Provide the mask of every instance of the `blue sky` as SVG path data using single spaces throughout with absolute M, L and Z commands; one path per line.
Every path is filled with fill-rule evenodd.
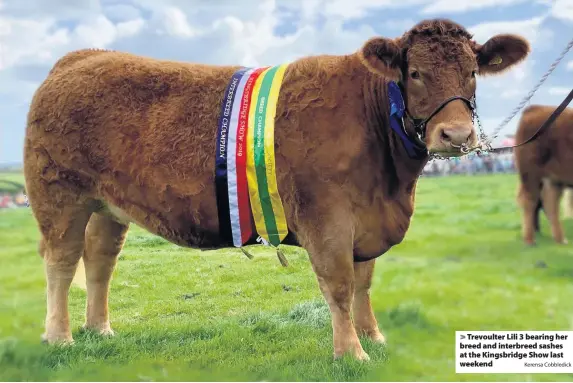
M 50 0 L 0 0 L 0 162 L 21 162 L 26 116 L 31 97 L 56 60 L 69 51 L 89 47 L 110 48 L 160 58 L 218 64 L 271 65 L 314 54 L 345 54 L 354 52 L 369 38 L 376 35 L 397 37 L 421 19 L 447 17 L 466 26 L 480 44 L 497 33 L 517 33 L 529 39 L 533 50 L 527 60 L 510 72 L 500 76 L 478 79 L 478 108 L 485 131 L 490 132 L 499 124 L 529 91 L 573 36 L 573 0 L 240 0 Z M 573 86 L 573 49 L 533 98 L 532 103 L 557 105 Z M 518 115 L 501 133 L 513 133 Z

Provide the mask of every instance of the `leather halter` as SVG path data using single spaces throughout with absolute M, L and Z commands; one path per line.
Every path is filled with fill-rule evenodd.
M 461 100 L 467 105 L 472 113 L 472 117 L 474 117 L 476 108 L 475 101 L 475 93 L 470 100 L 462 96 L 453 96 L 445 100 L 433 110 L 427 118 L 414 118 L 409 111 L 406 102 L 407 98 L 403 97 L 405 106 L 404 114 L 410 121 L 413 125 L 415 134 L 413 137 L 406 132 L 410 139 L 420 146 L 427 147 L 424 141 L 426 134 L 426 130 L 428 122 L 442 110 L 449 103 L 456 100 Z M 405 88 L 401 81 L 397 83 L 403 95 L 406 93 Z

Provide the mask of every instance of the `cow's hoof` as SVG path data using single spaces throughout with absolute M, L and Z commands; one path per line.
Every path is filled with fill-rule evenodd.
M 66 346 L 75 344 L 74 343 L 74 341 L 71 335 L 72 334 L 65 336 L 51 336 L 45 333 L 41 335 L 41 341 L 43 344 L 54 345 Z
M 370 361 L 370 358 L 368 354 L 360 347 L 360 349 L 352 351 L 349 351 L 345 353 L 335 352 L 334 355 L 334 360 L 336 360 L 340 359 L 346 354 L 351 354 L 354 359 L 360 361 Z
M 383 334 L 377 328 L 373 330 L 358 330 L 357 328 L 357 333 L 369 339 L 373 342 L 377 344 L 385 344 L 386 340 Z
M 384 336 L 381 332 L 378 331 L 378 332 L 370 336 L 370 338 L 374 343 L 381 344 L 386 344 L 386 340 Z
M 110 328 L 106 328 L 108 329 L 99 330 L 98 333 L 102 336 L 107 337 L 111 337 L 115 336 L 115 332 Z
M 93 327 L 85 325 L 80 329 L 83 331 L 93 332 L 94 333 L 104 337 L 111 337 L 115 336 L 115 333 L 108 324 L 100 327 Z
M 370 361 L 370 358 L 368 354 L 363 350 L 361 350 L 361 351 L 354 355 L 355 359 L 359 361 L 363 361 L 365 362 Z
M 565 238 L 561 240 L 556 240 L 556 243 L 563 245 L 567 245 L 568 244 L 568 240 Z
M 534 247 L 536 246 L 536 242 L 533 240 L 524 240 L 524 243 L 526 247 Z

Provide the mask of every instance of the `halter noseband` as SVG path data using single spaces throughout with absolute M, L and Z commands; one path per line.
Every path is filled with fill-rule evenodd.
M 426 133 L 426 129 L 428 122 L 444 108 L 449 103 L 456 100 L 461 100 L 468 106 L 472 114 L 472 121 L 475 117 L 475 111 L 476 107 L 475 102 L 475 93 L 470 99 L 460 96 L 453 96 L 445 100 L 439 105 L 434 110 L 427 118 L 414 118 L 408 110 L 406 103 L 407 99 L 403 96 L 404 102 L 404 114 L 410 121 L 413 125 L 415 133 L 414 137 L 408 136 L 420 146 L 426 146 L 424 140 Z M 401 81 L 397 83 L 403 95 L 405 95 L 405 88 Z

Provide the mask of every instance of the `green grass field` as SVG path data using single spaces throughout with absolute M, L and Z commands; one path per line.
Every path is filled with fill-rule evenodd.
M 22 173 L 10 172 L 0 172 L 0 194 L 5 192 L 10 193 L 15 193 L 21 191 L 24 184 L 24 178 Z
M 554 245 L 550 238 L 546 219 L 542 219 L 542 235 L 536 248 L 524 248 L 520 239 L 520 216 L 515 203 L 516 178 L 513 174 L 468 177 L 424 178 L 419 182 L 414 219 L 404 242 L 378 259 L 371 294 L 376 317 L 389 342 L 385 348 L 363 341 L 372 362 L 360 363 L 347 359 L 332 361 L 330 313 L 323 301 L 305 251 L 289 247 L 283 248 L 291 266 L 283 268 L 272 251 L 256 248 L 251 261 L 238 250 L 200 252 L 178 247 L 133 226 L 115 271 L 110 302 L 112 326 L 118 335 L 108 340 L 78 330 L 84 319 L 85 291 L 73 286 L 69 303 L 76 345 L 60 348 L 40 344 L 45 312 L 44 279 L 41 259 L 36 253 L 38 233 L 29 208 L 0 212 L 0 380 L 64 380 L 68 381 L 243 380 L 428 381 L 542 381 L 573 380 L 573 375 L 455 374 L 454 337 L 456 330 L 571 330 L 573 325 L 573 246 Z M 565 230 L 573 240 L 573 222 L 565 221 Z

